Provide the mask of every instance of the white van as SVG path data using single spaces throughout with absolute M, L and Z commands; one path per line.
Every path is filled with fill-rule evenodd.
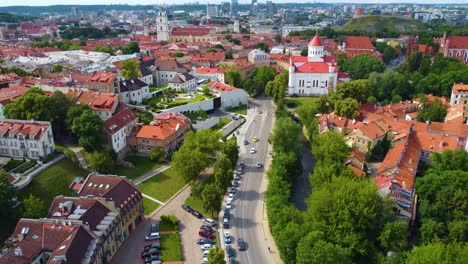
M 203 221 L 204 223 L 210 226 L 214 226 L 216 223 L 214 219 L 210 218 L 205 218 Z

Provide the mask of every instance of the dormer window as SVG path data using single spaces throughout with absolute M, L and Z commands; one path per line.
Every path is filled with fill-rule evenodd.
M 34 139 L 34 135 L 29 135 L 30 140 L 31 139 Z
M 10 138 L 14 138 L 15 135 L 14 134 L 10 134 L 9 136 Z
M 20 140 L 24 140 L 24 136 L 22 135 L 18 135 L 18 139 Z

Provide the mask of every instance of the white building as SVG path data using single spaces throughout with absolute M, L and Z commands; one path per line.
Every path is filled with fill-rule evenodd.
M 255 50 L 251 50 L 248 55 L 248 61 L 256 65 L 270 65 L 270 55 L 258 49 L 253 49 Z
M 291 56 L 290 60 L 289 73 L 288 95 L 313 96 L 327 95 L 331 91 L 335 89 L 337 83 L 338 71 L 334 63 L 325 63 L 323 57 L 324 51 L 324 47 L 318 35 L 315 35 L 314 37 L 308 45 L 308 56 Z
M 154 83 L 157 85 L 161 85 L 162 84 L 167 83 L 174 78 L 177 74 L 182 73 L 189 73 L 189 70 L 183 66 L 175 60 L 157 60 L 155 63 L 154 79 Z
M 140 80 L 141 79 L 129 79 L 123 80 L 119 82 L 120 88 L 120 94 L 121 100 L 127 104 L 141 104 L 144 99 L 148 99 L 151 97 L 148 84 Z
M 451 99 L 450 104 L 451 102 L 451 106 L 454 106 L 460 103 L 462 98 L 468 98 L 468 84 L 461 84 L 463 83 L 457 84 L 455 83 L 453 86 L 452 90 Z
M 194 71 L 194 76 L 199 80 L 215 80 L 224 83 L 225 81 L 225 70 L 222 68 L 206 68 L 202 67 L 200 68 L 195 68 Z
M 211 18 L 218 17 L 218 9 L 217 5 L 213 4 L 207 4 L 206 9 L 206 16 L 207 18 Z
M 190 74 L 186 73 L 182 73 L 178 74 L 172 79 L 168 82 L 168 87 L 171 88 L 178 89 L 182 89 L 186 92 L 194 91 L 196 89 L 197 81 L 196 83 L 196 78 Z
M 41 157 L 45 157 L 54 152 L 55 147 L 51 123 L 47 121 L 41 121 L 9 120 L 0 121 L 0 155 L 15 158 L 23 158 L 38 159 Z
M 166 42 L 170 40 L 170 32 L 168 20 L 166 12 L 167 11 L 159 10 L 157 14 L 156 21 L 157 41 L 159 42 L 166 41 Z
M 129 134 L 138 121 L 138 117 L 130 108 L 125 108 L 104 122 L 103 126 L 108 138 L 109 145 L 118 155 L 127 145 L 126 139 Z

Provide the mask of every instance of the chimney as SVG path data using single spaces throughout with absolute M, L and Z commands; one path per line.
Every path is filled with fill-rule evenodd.
M 21 248 L 19 247 L 18 247 L 14 249 L 14 256 L 21 257 L 23 256 L 23 253 Z
M 439 146 L 442 148 L 444 146 L 444 142 L 443 139 L 442 139 Z

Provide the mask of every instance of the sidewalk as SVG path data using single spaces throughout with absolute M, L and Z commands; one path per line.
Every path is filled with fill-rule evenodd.
M 158 168 L 150 171 L 135 179 L 133 181 L 134 184 L 137 185 L 149 179 L 166 170 L 172 166 L 169 164 L 165 164 Z

